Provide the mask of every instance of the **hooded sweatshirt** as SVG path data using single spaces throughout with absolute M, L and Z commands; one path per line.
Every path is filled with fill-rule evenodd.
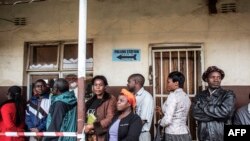
M 49 113 L 47 120 L 47 125 L 46 125 L 48 133 L 49 132 L 76 132 L 77 126 L 76 128 L 77 108 L 77 100 L 75 96 L 74 91 L 68 91 L 58 95 L 53 95 L 51 98 L 51 105 Z M 78 140 L 74 137 L 47 137 L 43 140 L 46 141 L 75 141 Z

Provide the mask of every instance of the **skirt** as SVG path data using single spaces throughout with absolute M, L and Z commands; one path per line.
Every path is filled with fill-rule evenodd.
M 176 134 L 169 134 L 165 133 L 165 140 L 163 141 L 192 141 L 190 134 L 178 134 L 180 135 Z

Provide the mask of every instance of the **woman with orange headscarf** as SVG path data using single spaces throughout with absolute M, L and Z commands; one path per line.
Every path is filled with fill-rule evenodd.
M 134 112 L 136 104 L 136 100 L 134 95 L 132 93 L 125 89 L 122 89 L 120 94 L 118 98 L 117 107 L 118 114 L 114 117 L 111 124 L 109 128 L 109 133 L 108 131 L 107 137 L 108 141 L 119 141 L 123 140 L 130 141 L 138 141 L 141 132 L 142 126 L 142 122 L 140 117 L 136 114 Z

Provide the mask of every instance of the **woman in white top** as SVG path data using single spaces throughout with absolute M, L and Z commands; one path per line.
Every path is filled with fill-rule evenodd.
M 160 126 L 165 127 L 165 141 L 191 141 L 191 138 L 187 124 L 187 119 L 189 111 L 191 104 L 191 102 L 188 95 L 183 91 L 184 81 L 185 83 L 185 77 L 181 72 L 175 71 L 173 72 L 172 72 L 168 75 L 167 84 L 168 91 L 170 91 L 170 93 L 167 99 L 162 106 L 162 111 L 161 108 L 157 106 L 156 111 L 161 115 L 163 115 L 163 117 L 160 121 Z

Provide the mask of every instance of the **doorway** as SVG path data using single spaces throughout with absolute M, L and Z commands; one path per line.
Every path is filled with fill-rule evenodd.
M 169 73 L 173 71 L 179 71 L 183 73 L 186 79 L 184 86 L 184 90 L 189 96 L 192 101 L 196 94 L 201 90 L 205 88 L 205 84 L 202 82 L 201 75 L 203 71 L 204 65 L 203 49 L 202 44 L 154 44 L 150 46 L 151 48 L 152 59 L 153 77 L 153 95 L 155 106 L 162 106 L 166 100 L 169 94 L 167 90 L 167 78 Z M 192 140 L 196 140 L 196 131 L 197 125 L 195 121 L 189 112 L 187 123 L 189 127 L 192 136 Z M 154 115 L 154 124 L 161 118 L 155 112 Z

